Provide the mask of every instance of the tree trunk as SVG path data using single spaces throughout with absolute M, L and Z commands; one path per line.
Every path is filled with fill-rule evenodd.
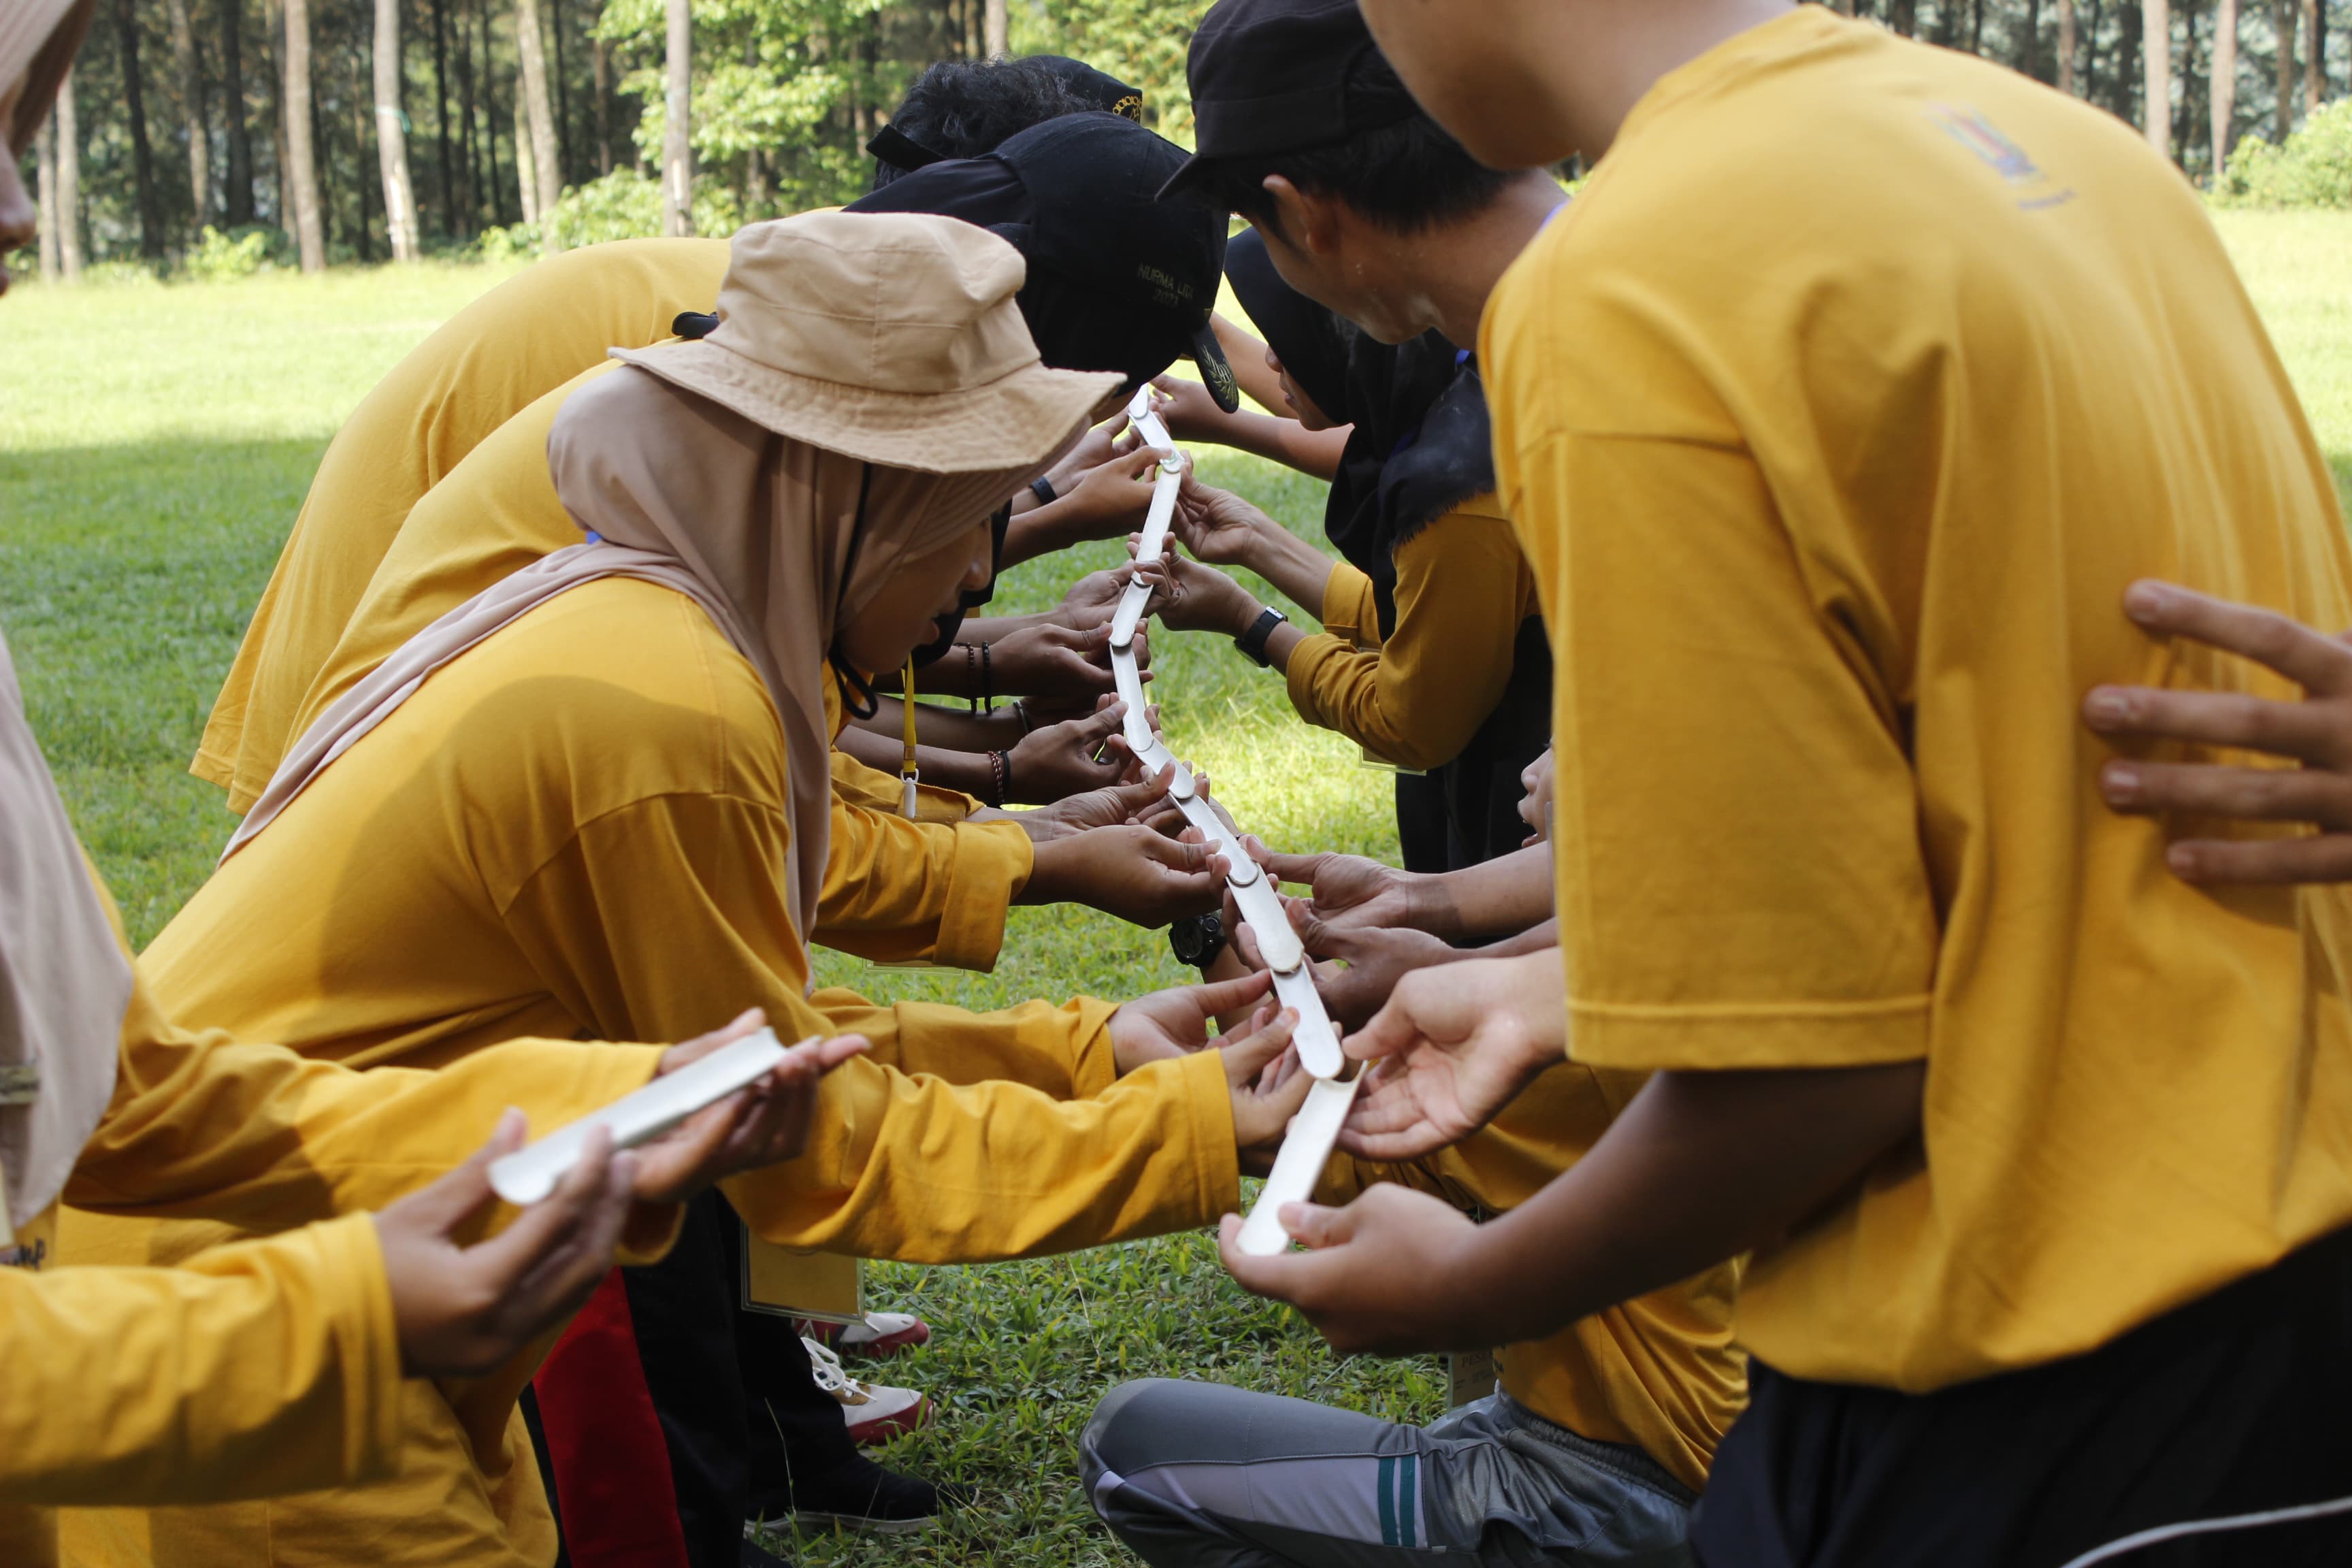
M 2275 140 L 2283 143 L 2294 130 L 2294 89 L 2295 74 L 2296 33 L 2298 6 L 2295 0 L 2273 0 L 2273 14 L 2277 42 L 2275 60 Z
M 522 132 L 527 124 L 530 155 L 527 176 L 536 186 L 525 204 L 526 221 L 536 222 L 551 215 L 562 191 L 562 171 L 536 0 L 515 0 L 514 16 L 520 61 L 519 101 L 517 108 L 519 168 L 524 164 Z M 551 230 L 545 248 L 555 250 Z
M 79 192 L 80 148 L 73 74 L 69 69 L 61 82 L 55 111 L 56 148 L 61 274 L 66 282 L 78 282 L 84 266 Z
M 448 128 L 447 56 L 444 0 L 431 0 L 436 108 L 436 139 L 444 233 L 454 237 L 464 232 L 458 225 Z
M 309 274 L 322 271 L 327 262 L 313 145 L 310 27 L 306 0 L 283 0 L 285 40 L 283 58 L 284 87 L 282 94 L 287 163 L 281 170 L 281 204 L 291 208 L 301 270 Z
M 1984 0 L 1972 0 L 1969 51 L 1973 55 L 1981 56 L 1984 16 Z
M 570 116 L 564 37 L 564 0 L 549 0 L 549 17 L 551 51 L 557 178 L 559 190 L 571 180 L 574 166 L 572 150 L 577 144 L 576 128 Z
M 2182 8 L 2183 47 L 2178 62 L 2179 83 L 2179 100 L 2175 109 L 2171 142 L 2179 149 L 2179 162 L 2186 168 L 2197 128 L 2200 37 L 2200 8 L 2193 0 Z M 2210 95 L 2204 107 L 2210 120 Z M 2204 79 L 2210 89 L 2210 75 Z
M 479 12 L 480 68 L 478 76 L 480 89 L 482 116 L 480 134 L 488 173 L 486 190 L 489 193 L 492 222 L 503 226 L 509 222 L 504 204 L 505 189 L 499 168 L 497 145 L 498 118 L 495 99 L 496 72 L 488 0 L 480 0 Z
M 2234 120 L 2238 24 L 2238 0 L 2219 0 L 2209 91 L 2211 115 L 2211 153 L 2214 181 L 2217 185 L 2224 171 L 2231 146 Z
M 600 178 L 610 174 L 613 170 L 609 113 L 610 79 L 607 46 L 603 38 L 593 40 L 593 56 L 594 126 L 598 153 L 598 171 Z
M 535 155 L 522 102 L 523 94 L 519 90 L 512 103 L 513 133 L 516 156 L 517 184 L 523 224 L 536 225 L 541 218 L 540 195 L 535 168 Z
M 2149 145 L 2168 160 L 2170 156 L 2170 89 L 2168 0 L 2142 0 L 2144 79 L 2143 129 Z
M 417 209 L 411 179 L 400 100 L 400 0 L 375 0 L 375 24 L 373 56 L 373 78 L 375 130 L 387 224 L 387 237 L 394 261 L 414 262 L 421 254 Z
M 138 28 L 134 0 L 117 0 L 115 10 L 125 107 L 132 149 L 136 206 L 140 221 L 142 255 L 152 260 L 162 260 L 165 249 L 159 194 L 157 190 L 143 102 L 143 88 L 138 49 Z
M 199 231 L 212 220 L 210 153 L 200 61 L 186 0 L 166 0 L 166 7 L 179 80 L 188 142 L 187 149 L 192 196 L 192 227 Z
M 2058 0 L 2059 27 L 2057 85 L 2061 91 L 2071 96 L 2077 92 L 2076 56 L 2077 48 L 2075 0 Z
M 1007 0 L 984 0 L 983 41 L 986 57 L 992 59 L 1003 58 L 1009 54 L 1009 19 Z M 1841 0 L 1840 10 L 1851 15 L 1853 7 L 1853 0 Z
M 61 270 L 56 137 L 54 123 L 45 120 L 38 132 L 36 146 L 40 275 L 45 285 L 58 281 Z
M 216 9 L 216 32 L 220 42 L 222 74 L 222 102 L 226 149 L 225 219 L 231 227 L 250 225 L 255 221 L 254 172 L 241 57 L 245 0 L 220 0 Z
M 674 237 L 694 234 L 691 202 L 692 156 L 690 138 L 690 68 L 691 25 L 688 0 L 666 0 L 666 126 L 661 178 L 664 202 L 664 234 Z
M 1916 32 L 1916 0 L 1889 0 L 1889 25 L 1892 30 L 1904 37 L 1915 37 Z
M 472 66 L 472 46 L 463 10 L 458 11 L 456 25 L 460 117 L 459 147 L 463 189 L 464 233 L 471 234 L 479 226 L 482 216 L 477 127 L 475 77 Z
M 2017 55 L 2018 68 L 2024 74 L 2037 80 L 2048 80 L 2042 68 L 2041 27 L 2042 22 L 2042 0 L 2028 0 L 2022 42 Z
M 2318 0 L 2303 0 L 2303 32 L 2307 40 L 2304 63 L 2304 98 L 2306 115 L 2316 112 L 2321 106 L 2325 92 L 2325 20 Z

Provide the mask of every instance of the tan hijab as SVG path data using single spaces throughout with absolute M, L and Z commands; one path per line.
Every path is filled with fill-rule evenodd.
M 425 627 L 322 713 L 290 752 L 225 847 L 223 862 L 265 828 L 331 763 L 398 708 L 431 673 L 548 599 L 586 583 L 617 575 L 658 583 L 693 598 L 759 673 L 775 705 L 787 745 L 793 869 L 788 901 L 803 948 L 809 940 L 829 848 L 831 734 L 823 706 L 828 654 L 841 621 L 856 615 L 900 564 L 931 552 L 992 514 L 1008 494 L 1057 459 L 1083 426 L 1041 461 L 1014 468 L 939 475 L 875 466 L 770 432 L 748 417 L 627 365 L 572 395 L 549 436 L 550 468 L 564 508 L 597 541 L 561 550 L 489 588 Z
M 30 731 L 6 646 L 0 641 L 0 1178 L 5 1178 L 10 1230 L 22 1228 L 54 1202 L 112 1097 L 122 1024 L 133 984 L 130 962 L 117 938 L 48 770 Z
M 862 610 L 900 565 L 934 552 L 991 515 L 1033 472 L 1029 467 L 942 475 L 876 466 L 768 431 L 747 417 L 631 366 L 575 392 L 557 417 L 549 437 L 550 462 L 560 500 L 581 527 L 610 542 L 674 558 L 703 590 L 696 595 L 762 678 L 782 723 L 790 771 L 794 921 L 806 943 L 828 854 L 831 736 L 824 702 L 828 655 L 842 624 Z

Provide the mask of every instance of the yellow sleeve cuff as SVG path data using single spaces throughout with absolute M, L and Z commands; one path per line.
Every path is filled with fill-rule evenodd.
M 1881 1065 L 1927 1058 L 1931 997 L 1922 994 L 1846 1003 L 1731 1004 L 1711 1005 L 1570 1003 L 1569 1057 L 1586 1066 L 1643 1071 L 1803 1068 Z

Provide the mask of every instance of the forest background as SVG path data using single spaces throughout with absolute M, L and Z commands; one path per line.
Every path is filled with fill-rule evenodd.
M 1039 52 L 1073 54 L 1143 89 L 1148 124 L 1189 144 L 1184 50 L 1207 0 L 99 0 L 100 13 L 58 112 L 23 171 L 44 197 L 44 273 L 71 279 L 89 268 L 206 277 L 434 255 L 499 258 L 637 234 L 730 231 L 741 222 L 846 200 L 866 187 L 865 145 L 920 69 L 934 60 Z M 1838 6 L 1937 43 L 1981 54 L 2096 103 L 2134 124 L 2222 202 L 2352 207 L 2352 0 L 1839 0 Z

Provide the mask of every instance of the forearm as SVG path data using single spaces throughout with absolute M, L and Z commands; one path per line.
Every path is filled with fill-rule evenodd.
M 1311 432 L 1296 419 L 1243 411 L 1226 416 L 1217 437 L 1219 443 L 1281 464 L 1326 481 L 1334 477 L 1351 426 Z
M 1307 542 L 1268 519 L 1256 531 L 1243 564 L 1262 577 L 1296 604 L 1319 613 L 1327 585 L 1337 563 Z
M 1477 1343 L 1512 1343 L 1540 1338 L 1600 1310 L 1658 1289 L 1768 1242 L 1811 1213 L 1918 1126 L 1924 1060 L 1863 1068 L 1656 1074 L 1587 1156 L 1514 1212 L 1472 1232 L 1465 1246 L 1458 1296 L 1476 1320 L 1464 1326 Z
M 389 1472 L 400 1440 L 399 1354 L 383 1260 L 370 1217 L 357 1216 L 275 1238 L 212 1250 L 180 1268 L 70 1268 L 38 1275 L 0 1268 L 0 1345 L 5 1345 L 10 1377 L 0 1397 L 0 1500 L 56 1505 L 124 1506 L 221 1501 L 351 1484 Z
M 1553 932 L 1554 896 L 1553 863 L 1549 845 L 1538 843 L 1465 868 L 1433 875 L 1433 906 L 1444 910 L 1451 929 L 1434 933 L 1454 940 L 1500 937 L 1532 938 L 1538 931 Z M 1537 947 L 1555 945 L 1556 937 L 1534 943 Z

